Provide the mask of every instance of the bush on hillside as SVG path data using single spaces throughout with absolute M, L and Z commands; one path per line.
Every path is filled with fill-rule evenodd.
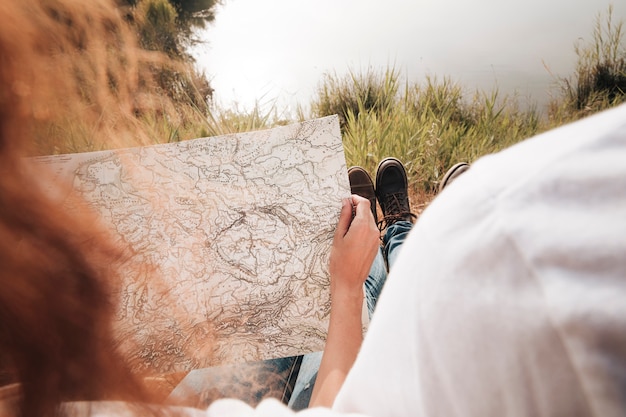
M 341 77 L 336 74 L 325 74 L 322 81 L 318 87 L 316 95 L 311 104 L 311 112 L 313 117 L 322 117 L 337 114 L 340 120 L 341 127 L 344 128 L 349 114 L 358 115 L 362 110 L 381 112 L 396 104 L 397 99 L 399 75 L 397 71 L 392 68 L 385 71 L 376 71 L 370 67 L 367 71 L 358 73 L 350 69 L 346 76 Z
M 194 61 L 184 47 L 190 42 L 189 36 L 181 24 L 179 13 L 174 5 L 168 0 L 141 0 L 134 3 L 130 17 L 138 33 L 141 46 L 148 51 L 157 51 L 166 55 L 167 59 L 160 61 L 156 60 L 150 64 L 152 73 L 161 93 L 171 99 L 178 104 L 190 104 L 203 113 L 208 112 L 208 101 L 214 92 L 204 74 L 198 72 L 194 66 Z
M 618 104 L 626 100 L 626 49 L 623 44 L 623 21 L 613 22 L 613 7 L 609 6 L 605 18 L 601 12 L 596 19 L 591 41 L 586 43 L 581 41 L 574 46 L 578 58 L 575 72 L 571 77 L 561 78 L 559 84 L 561 92 L 560 97 L 551 104 L 550 114 L 553 119 L 574 119 Z

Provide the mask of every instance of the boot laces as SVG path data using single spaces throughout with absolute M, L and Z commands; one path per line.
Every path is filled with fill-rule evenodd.
M 405 220 L 409 221 L 416 218 L 417 216 L 410 212 L 410 209 L 408 199 L 408 195 L 403 191 L 389 194 L 385 196 L 383 204 L 381 204 L 381 208 L 384 207 L 384 216 L 382 220 L 378 222 L 378 226 L 381 231 L 386 227 L 390 226 L 398 221 Z

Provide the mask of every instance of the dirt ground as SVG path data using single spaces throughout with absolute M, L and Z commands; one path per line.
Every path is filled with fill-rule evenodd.
M 419 217 L 423 211 L 430 203 L 436 196 L 436 194 L 430 194 L 420 190 L 410 189 L 409 192 L 409 199 L 412 213 Z

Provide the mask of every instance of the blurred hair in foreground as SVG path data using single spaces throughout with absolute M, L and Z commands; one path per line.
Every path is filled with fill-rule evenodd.
M 124 252 L 110 244 L 106 233 L 99 229 L 97 218 L 86 209 L 70 213 L 63 212 L 43 192 L 38 180 L 43 173 L 35 170 L 22 156 L 37 154 L 43 149 L 54 150 L 54 142 L 60 134 L 59 127 L 77 122 L 87 127 L 87 139 L 111 148 L 113 139 L 126 145 L 146 143 L 135 116 L 156 103 L 149 94 L 149 63 L 159 59 L 139 49 L 121 10 L 110 0 L 2 0 L 0 6 L 0 233 L 0 385 L 14 383 L 18 394 L 16 413 L 26 417 L 57 415 L 59 402 L 78 400 L 114 400 L 151 401 L 117 350 L 112 335 L 111 321 L 114 311 L 111 294 L 116 282 L 116 265 L 123 261 Z

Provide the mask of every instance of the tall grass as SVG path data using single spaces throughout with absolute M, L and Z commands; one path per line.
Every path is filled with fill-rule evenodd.
M 222 108 L 215 105 L 208 106 L 206 111 L 202 111 L 193 105 L 179 106 L 177 110 L 179 117 L 174 119 L 164 114 L 148 114 L 141 119 L 145 129 L 158 141 L 167 143 L 196 138 L 222 135 L 266 129 L 278 125 L 287 123 L 287 121 L 280 119 L 278 110 L 275 105 L 264 106 L 257 102 L 251 109 L 242 109 L 237 106 L 230 108 Z
M 275 101 L 261 103 L 257 101 L 251 109 L 242 109 L 237 106 L 229 108 L 223 108 L 215 105 L 211 106 L 205 120 L 205 126 L 209 136 L 213 136 L 258 130 L 270 128 L 275 126 L 288 124 L 292 122 L 289 116 L 285 116 L 285 113 L 279 110 Z
M 397 157 L 405 163 L 411 184 L 424 192 L 432 192 L 437 188 L 440 177 L 451 164 L 458 161 L 472 161 L 482 155 L 499 150 L 536 133 L 539 127 L 539 114 L 533 109 L 520 110 L 515 100 L 509 97 L 500 97 L 496 89 L 490 93 L 476 92 L 468 93 L 450 79 L 427 78 L 422 84 L 403 83 L 396 70 L 390 69 L 376 73 L 370 69 L 363 75 L 352 72 L 342 80 L 333 80 L 332 85 L 342 85 L 342 95 L 352 82 L 354 99 L 349 106 L 345 106 L 345 121 L 342 127 L 343 142 L 348 165 L 361 165 L 372 173 L 379 161 L 388 156 Z M 321 88 L 317 103 L 326 101 L 329 88 Z M 358 91 L 375 91 L 381 97 L 360 97 Z M 318 109 L 333 107 L 318 105 L 312 109 L 314 117 L 327 115 Z
M 127 126 L 127 129 L 121 129 L 125 134 L 119 137 L 118 132 L 111 132 L 111 136 L 103 140 L 102 135 L 93 135 L 98 128 L 98 122 L 88 121 L 69 115 L 60 120 L 55 120 L 33 126 L 35 145 L 35 155 L 46 155 L 85 152 L 117 148 L 176 142 L 202 137 L 215 136 L 265 129 L 279 125 L 283 125 L 293 122 L 280 111 L 274 102 L 261 103 L 257 102 L 250 110 L 237 107 L 225 108 L 212 104 L 200 109 L 192 100 L 185 102 L 176 102 L 174 106 L 169 98 L 160 102 L 157 98 L 148 109 L 141 110 L 133 117 L 119 115 L 119 122 L 113 124 Z M 108 114 L 109 117 L 115 118 L 116 114 Z M 131 132 L 139 132 L 132 136 Z

